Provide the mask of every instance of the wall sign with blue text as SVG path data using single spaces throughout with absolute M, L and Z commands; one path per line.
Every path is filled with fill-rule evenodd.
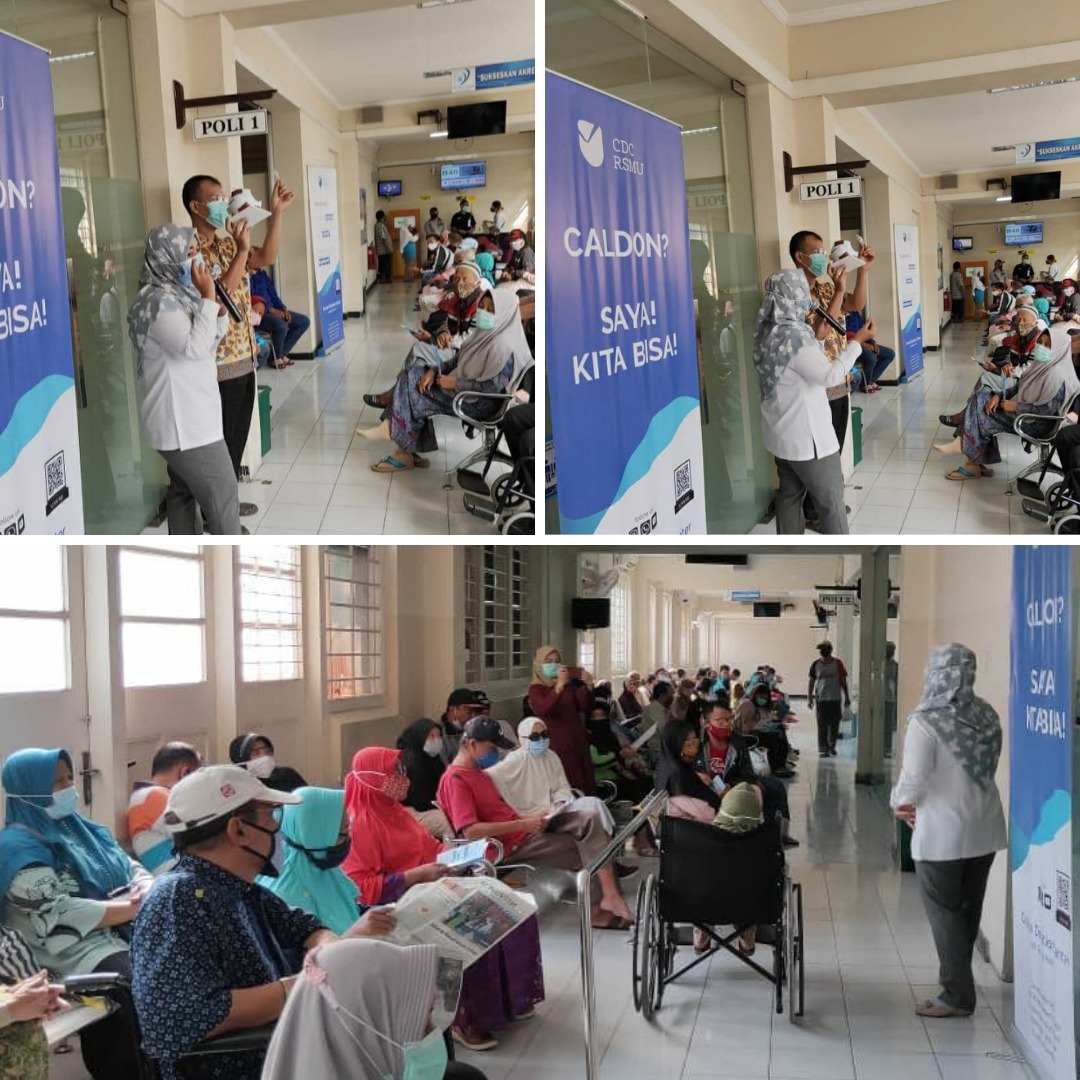
M 515 86 L 531 84 L 535 81 L 535 61 L 531 58 L 524 60 L 454 69 L 452 76 L 452 92 L 468 92 L 498 89 Z

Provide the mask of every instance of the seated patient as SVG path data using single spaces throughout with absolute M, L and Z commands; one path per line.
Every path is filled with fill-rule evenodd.
M 724 831 L 735 834 L 742 834 L 754 831 L 762 826 L 765 820 L 763 812 L 761 791 L 751 783 L 739 783 L 730 788 L 724 795 L 713 822 L 714 825 Z M 738 947 L 739 951 L 748 957 L 754 954 L 756 941 L 756 925 L 745 929 L 740 936 Z
M 274 744 L 266 735 L 253 733 L 238 735 L 230 742 L 229 753 L 231 762 L 244 768 L 272 789 L 280 791 L 290 792 L 306 785 L 306 781 L 296 769 L 278 764 L 274 756 Z
M 410 785 L 403 803 L 405 809 L 437 840 L 452 834 L 449 822 L 435 804 L 438 786 L 446 766 L 444 759 L 446 744 L 442 727 L 435 721 L 425 717 L 417 720 L 400 734 L 395 745 L 402 753 L 402 760 Z
M 236 766 L 211 766 L 198 771 L 171 789 L 165 823 L 173 832 L 182 857 L 174 870 L 160 878 L 142 906 L 131 941 L 132 989 L 146 1053 L 157 1061 L 164 1080 L 259 1080 L 265 1053 L 257 1051 L 205 1056 L 179 1066 L 179 1059 L 204 1040 L 236 1030 L 269 1024 L 279 1017 L 294 985 L 304 951 L 338 939 L 317 917 L 290 906 L 255 882 L 258 874 L 273 877 L 279 874 L 282 839 L 274 811 L 281 806 L 301 803 L 299 796 L 268 788 L 249 772 Z M 372 932 L 373 918 L 369 914 L 345 931 L 350 936 Z
M 315 949 L 305 962 L 304 971 L 277 1026 L 266 1057 L 262 1080 L 294 1080 L 298 1078 L 368 1080 L 403 1078 L 410 1080 L 484 1080 L 483 1073 L 469 1065 L 448 1061 L 446 1045 L 431 1018 L 437 994 L 438 955 L 435 945 L 402 946 L 376 941 L 341 941 Z
M 32 975 L 33 961 L 28 948 L 17 933 L 0 926 L 0 1076 L 12 1080 L 48 1080 L 50 1055 L 48 1043 L 40 1022 L 61 1008 L 62 985 L 50 984 L 47 971 L 41 970 Z

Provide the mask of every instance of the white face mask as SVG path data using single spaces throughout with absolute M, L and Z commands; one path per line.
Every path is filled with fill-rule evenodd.
M 266 780 L 271 774 L 275 767 L 275 758 L 271 755 L 265 755 L 253 759 L 246 764 L 246 767 L 249 772 L 260 780 Z
M 522 239 L 512 241 L 512 248 L 516 251 L 521 251 L 525 246 L 525 241 Z

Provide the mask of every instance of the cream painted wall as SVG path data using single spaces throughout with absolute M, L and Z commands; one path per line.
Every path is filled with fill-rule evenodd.
M 1061 212 L 1062 203 L 1048 202 L 1040 205 L 1047 211 L 1041 215 L 1039 203 L 1023 214 L 1025 218 L 1031 216 L 1044 222 L 1044 240 L 1042 244 L 1028 246 L 1023 249 L 1032 252 L 1032 263 L 1038 275 L 1045 267 L 1045 257 L 1050 254 L 1055 255 L 1063 276 L 1076 276 L 1080 259 L 1080 212 Z M 1008 273 L 1020 259 L 1020 247 L 1005 245 L 1004 224 L 1018 219 L 1011 213 L 986 212 L 986 208 L 959 208 L 954 217 L 952 235 L 973 236 L 974 246 L 971 252 L 950 253 L 954 259 L 985 258 L 992 269 L 994 259 L 1003 258 Z M 987 250 L 997 248 L 996 254 Z

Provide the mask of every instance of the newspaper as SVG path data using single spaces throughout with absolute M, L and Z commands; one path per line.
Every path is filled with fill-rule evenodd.
M 535 916 L 537 908 L 530 898 L 489 877 L 449 878 L 411 888 L 393 908 L 396 927 L 389 940 L 402 945 L 434 944 L 442 956 L 458 959 L 467 968 L 528 918 Z
M 435 859 L 439 863 L 457 869 L 486 860 L 489 843 L 483 839 L 464 844 L 457 844 L 440 853 Z
M 634 750 L 638 750 L 656 734 L 657 730 L 657 724 L 653 723 L 649 728 L 634 741 L 632 742 L 631 747 Z

